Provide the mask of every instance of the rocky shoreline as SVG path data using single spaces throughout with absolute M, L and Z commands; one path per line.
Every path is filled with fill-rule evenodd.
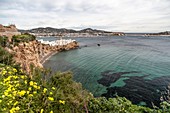
M 62 51 L 66 51 L 71 49 L 75 49 L 79 46 L 77 42 L 73 42 L 66 45 L 56 46 L 51 46 L 47 44 L 43 44 L 35 40 L 28 43 L 24 42 L 25 43 L 19 43 L 19 45 L 14 47 L 11 48 L 13 49 L 7 48 L 6 48 L 10 53 L 14 54 L 14 60 L 21 65 L 21 68 L 27 72 L 28 74 L 31 70 L 30 66 L 32 65 L 36 67 L 43 68 L 43 63 L 53 55 L 57 53 Z

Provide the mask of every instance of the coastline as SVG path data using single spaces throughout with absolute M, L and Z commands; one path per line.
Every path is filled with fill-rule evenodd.
M 44 56 L 42 56 L 44 57 L 40 59 L 40 63 L 43 65 L 48 59 L 59 52 L 60 51 L 53 51 L 55 52 L 51 52 Z

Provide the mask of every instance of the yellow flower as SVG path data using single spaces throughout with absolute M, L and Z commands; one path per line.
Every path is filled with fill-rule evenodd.
M 27 84 L 27 81 L 25 79 L 24 83 Z
M 18 82 L 15 87 L 21 86 L 20 85 Z
M 59 103 L 64 104 L 65 104 L 65 101 L 59 100 Z
M 50 111 L 50 113 L 53 113 L 53 111 Z
M 30 87 L 27 89 L 30 91 L 33 89 Z
M 40 113 L 43 113 L 44 109 L 41 109 Z
M 50 92 L 50 95 L 54 94 L 52 93 L 54 92 Z
M 3 108 L 4 111 L 6 111 L 6 108 Z
M 2 95 L 2 98 L 5 98 L 5 95 Z
M 52 87 L 53 90 L 55 90 L 55 87 Z
M 29 94 L 29 97 L 33 97 L 33 94 Z
M 34 91 L 33 94 L 37 94 L 37 91 Z
M 47 98 L 51 101 L 54 101 L 54 98 L 53 97 L 49 97 Z
M 17 112 L 20 108 L 18 107 L 16 107 Z
M 34 81 L 34 85 L 37 85 L 36 81 L 35 83 Z
M 29 82 L 30 86 L 33 86 L 34 82 L 33 84 L 33 81 L 31 81 Z
M 25 95 L 26 91 L 23 90 L 17 93 L 21 96 Z
M 15 107 L 18 103 L 18 102 L 17 100 L 14 104 Z
M 4 95 L 7 96 L 8 96 L 8 92 L 4 92 Z
M 14 72 L 18 72 L 17 71 L 14 67 L 13 70 Z
M 38 87 L 39 86 L 33 85 L 33 86 L 36 90 Z
M 37 86 L 37 89 L 40 89 L 40 86 Z
M 44 88 L 43 91 L 45 94 L 47 92 L 47 88 Z
M 0 104 L 2 101 L 3 100 L 0 100 Z
M 17 91 L 14 91 L 12 93 L 15 97 L 17 93 Z
M 27 91 L 27 94 L 29 94 L 29 91 Z
M 22 79 L 26 78 L 24 77 L 26 76 L 21 76 Z

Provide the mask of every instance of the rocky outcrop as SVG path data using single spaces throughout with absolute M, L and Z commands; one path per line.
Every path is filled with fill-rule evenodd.
M 8 39 L 11 39 L 13 35 L 19 35 L 22 33 L 18 32 L 18 31 L 15 25 L 4 26 L 0 24 L 0 36 L 6 36 L 10 38 Z
M 49 57 L 54 53 L 61 51 L 67 50 L 74 49 L 78 47 L 78 43 L 77 42 L 73 42 L 68 44 L 64 46 L 52 46 L 45 44 L 43 44 L 37 41 L 33 41 L 28 43 L 23 42 L 25 43 L 19 43 L 19 45 L 14 47 L 13 48 L 9 50 L 9 47 L 8 50 L 9 52 L 14 53 L 14 57 L 15 61 L 21 65 L 22 69 L 26 71 L 28 74 L 30 71 L 30 65 L 35 65 L 33 66 L 38 67 L 43 68 L 43 67 L 42 63 Z

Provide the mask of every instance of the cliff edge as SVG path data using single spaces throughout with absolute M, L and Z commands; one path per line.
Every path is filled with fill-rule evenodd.
M 12 49 L 6 48 L 9 52 L 14 54 L 14 60 L 21 65 L 22 69 L 26 71 L 28 74 L 31 71 L 30 66 L 33 65 L 33 66 L 43 68 L 42 62 L 43 64 L 47 58 L 48 58 L 55 53 L 62 51 L 73 49 L 77 48 L 78 47 L 78 43 L 77 42 L 73 42 L 66 45 L 55 46 L 51 46 L 47 44 L 43 44 L 35 40 L 36 41 L 27 42 L 29 43 L 23 42 L 24 43 L 19 43 L 18 46 L 13 47 Z

